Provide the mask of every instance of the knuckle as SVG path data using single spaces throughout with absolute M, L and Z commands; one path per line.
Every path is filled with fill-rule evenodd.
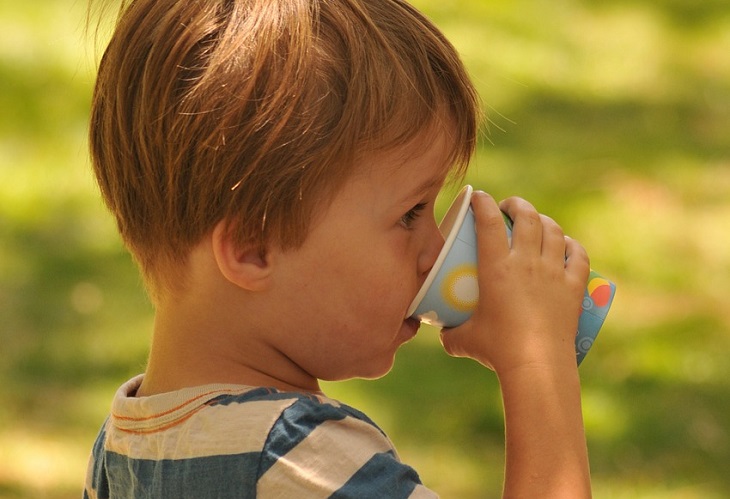
M 500 214 L 487 213 L 489 214 L 485 214 L 477 220 L 477 224 L 482 228 L 489 232 L 499 229 L 500 230 L 504 230 L 504 220 Z
M 564 232 L 561 226 L 554 220 L 550 217 L 546 215 L 540 215 L 541 222 L 545 231 L 555 236 L 564 237 Z
M 542 226 L 542 219 L 539 213 L 533 208 L 530 206 L 519 210 L 515 212 L 514 219 L 515 224 L 525 225 L 530 227 L 534 227 L 538 228 Z

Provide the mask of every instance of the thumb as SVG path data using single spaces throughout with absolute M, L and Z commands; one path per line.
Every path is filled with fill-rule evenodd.
M 489 348 L 485 337 L 479 337 L 487 333 L 484 331 L 479 331 L 475 328 L 473 320 L 469 319 L 462 325 L 455 327 L 442 329 L 440 333 L 440 341 L 446 353 L 453 357 L 464 358 L 469 358 L 478 362 L 488 368 L 494 370 L 489 358 L 488 352 Z
M 440 340 L 443 347 L 447 354 L 454 357 L 470 357 L 469 339 L 472 335 L 473 331 L 471 320 L 467 320 L 464 324 L 454 327 L 441 329 L 440 334 Z

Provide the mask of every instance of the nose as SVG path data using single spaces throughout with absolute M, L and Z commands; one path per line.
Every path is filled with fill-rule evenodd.
M 434 221 L 431 225 L 428 232 L 424 237 L 424 243 L 418 259 L 418 272 L 422 280 L 425 280 L 428 273 L 434 265 L 441 250 L 444 244 L 444 238 L 437 225 Z

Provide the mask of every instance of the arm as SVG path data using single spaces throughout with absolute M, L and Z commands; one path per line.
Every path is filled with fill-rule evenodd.
M 580 389 L 576 370 L 520 369 L 500 377 L 505 413 L 506 445 L 506 463 L 504 497 L 579 498 L 591 496 L 588 460 L 580 404 Z
M 506 463 L 504 497 L 536 497 L 575 498 L 590 497 L 590 479 L 580 400 L 580 388 L 574 348 L 574 339 L 580 312 L 580 305 L 589 272 L 588 256 L 578 243 L 564 236 L 559 226 L 549 218 L 539 215 L 529 203 L 514 197 L 499 206 L 514 220 L 511 248 L 507 240 L 499 208 L 489 196 L 483 193 L 475 193 L 472 204 L 476 217 L 478 241 L 480 302 L 471 319 L 461 326 L 442 332 L 442 343 L 450 355 L 469 357 L 494 370 L 499 378 L 504 405 L 506 436 Z

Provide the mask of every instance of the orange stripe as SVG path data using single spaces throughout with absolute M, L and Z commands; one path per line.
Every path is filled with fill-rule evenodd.
M 216 390 L 205 393 L 188 400 L 178 406 L 163 412 L 143 417 L 128 417 L 112 413 L 112 417 L 117 420 L 124 421 L 140 422 L 158 418 L 175 412 L 180 410 L 186 406 L 200 399 L 214 394 L 231 393 L 229 390 L 220 389 L 222 390 Z
M 205 407 L 201 406 L 194 410 L 188 413 L 183 417 L 176 420 L 166 425 L 147 430 L 134 430 L 118 427 L 117 428 L 119 431 L 130 434 L 143 435 L 147 435 L 165 431 L 177 425 L 183 423 Z

